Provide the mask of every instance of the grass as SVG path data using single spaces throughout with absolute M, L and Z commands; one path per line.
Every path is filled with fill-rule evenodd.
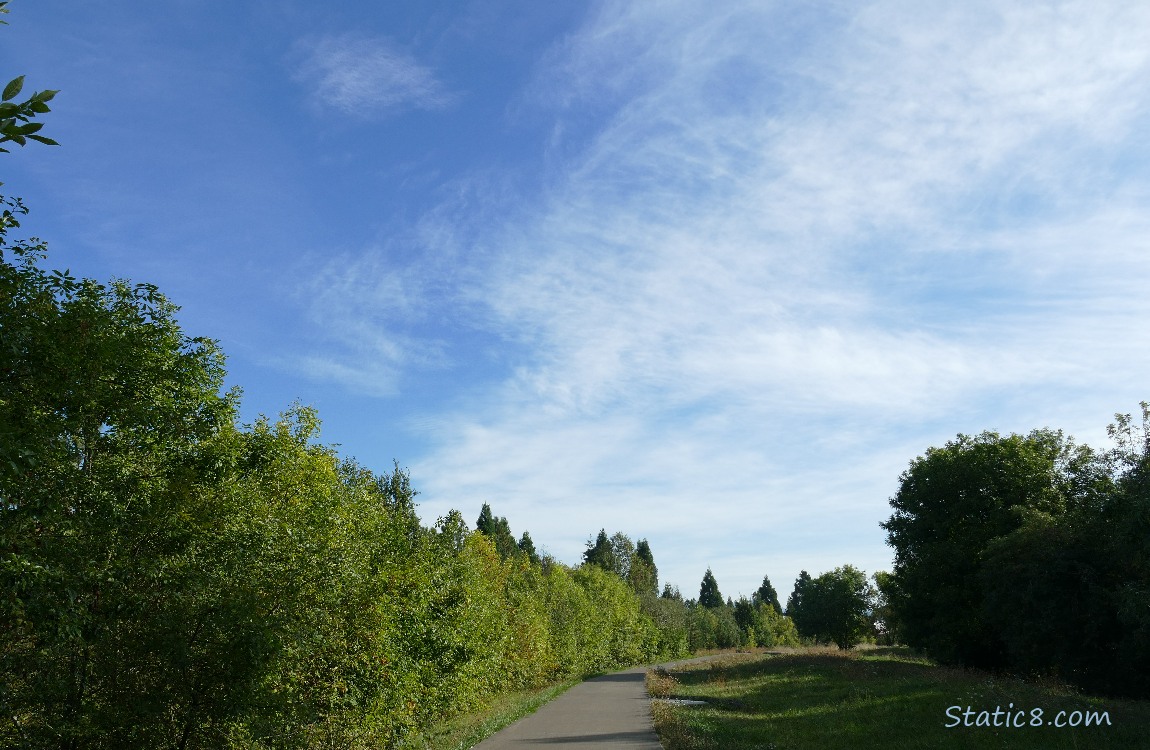
M 466 750 L 508 725 L 531 713 L 585 678 L 579 677 L 538 689 L 506 693 L 497 696 L 481 711 L 455 716 L 431 728 L 420 737 L 409 739 L 403 746 L 415 750 Z
M 707 700 L 707 706 L 678 706 L 654 700 L 652 713 L 665 750 L 751 750 L 903 748 L 1145 748 L 1150 727 L 1150 702 L 1088 697 L 1056 684 L 1043 684 L 942 667 L 899 648 L 874 648 L 843 653 L 824 649 L 773 650 L 764 653 L 723 655 L 715 660 L 648 672 L 648 689 L 652 696 Z M 1047 726 L 1061 712 L 1107 711 L 1111 725 L 1069 728 Z M 977 723 L 979 711 L 1007 710 L 1014 703 L 1013 713 L 1023 709 L 1023 727 L 1004 726 L 1005 714 L 999 715 L 1000 726 L 962 726 L 962 712 L 971 707 L 970 723 Z M 1042 727 L 1029 726 L 1034 708 L 1042 709 Z M 950 706 L 957 706 L 958 725 L 946 714 Z M 983 721 L 995 721 L 992 712 Z

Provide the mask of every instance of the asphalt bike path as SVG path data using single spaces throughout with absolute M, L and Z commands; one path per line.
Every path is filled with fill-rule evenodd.
M 652 724 L 650 698 L 645 687 L 645 675 L 648 667 L 638 667 L 626 671 L 594 677 L 575 686 L 529 715 L 508 726 L 474 746 L 472 750 L 522 750 L 526 748 L 570 747 L 593 747 L 604 750 L 663 750 Z

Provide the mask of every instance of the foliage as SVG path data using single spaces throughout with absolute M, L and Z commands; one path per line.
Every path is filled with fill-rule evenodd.
M 1117 415 L 1108 431 L 1116 447 L 1101 454 L 1046 429 L 1004 439 L 988 432 L 974 439 L 963 437 L 912 462 L 894 501 L 895 513 L 885 525 L 896 552 L 895 575 L 882 587 L 895 635 L 945 661 L 1059 677 L 1087 689 L 1126 695 L 1150 696 L 1150 578 L 1149 405 L 1144 403 L 1141 429 L 1129 415 Z
M 707 607 L 700 604 L 688 607 L 688 642 L 692 652 L 705 649 L 732 648 L 744 645 L 744 634 L 735 619 L 733 610 L 723 604 L 717 607 Z
M 633 590 L 640 595 L 655 595 L 658 591 L 658 570 L 649 544 L 646 539 L 641 539 L 636 545 L 628 572 L 627 579 Z
M 25 210 L 18 200 L 6 200 L 0 243 L 0 434 L 0 700 L 6 720 L 0 727 L 0 746 L 40 747 L 274 748 L 395 746 L 437 718 L 478 705 L 496 692 L 683 654 L 683 627 L 668 620 L 665 631 L 656 626 L 626 581 L 596 568 L 571 570 L 551 559 L 533 560 L 529 534 L 506 555 L 497 546 L 507 519 L 494 519 L 495 538 L 470 531 L 455 511 L 428 529 L 419 524 L 409 476 L 399 468 L 379 476 L 317 443 L 319 420 L 314 410 L 297 405 L 277 419 L 237 424 L 238 393 L 222 394 L 223 356 L 213 341 L 185 336 L 175 319 L 177 308 L 153 287 L 118 281 L 105 285 L 41 268 L 43 244 L 7 240 Z
M 930 448 L 925 456 L 915 459 L 901 478 L 898 492 L 891 502 L 895 514 L 883 525 L 896 552 L 895 571 L 901 593 L 897 609 L 907 644 L 924 649 L 943 662 L 1000 668 L 1008 662 L 1000 634 L 983 619 L 983 594 L 980 580 L 981 556 L 990 541 L 1018 529 L 1027 511 L 1061 515 L 1067 505 L 1066 491 L 1084 482 L 1076 470 L 1090 464 L 1059 432 L 1038 429 L 1027 436 L 1002 436 L 988 432 L 972 438 L 962 435 L 942 448 Z
M 617 572 L 620 566 L 617 561 L 609 538 L 605 529 L 601 529 L 594 541 L 588 539 L 585 552 L 583 554 L 583 560 L 585 564 L 596 566 L 608 572 Z
M 865 574 L 851 565 L 846 565 L 812 579 L 799 578 L 795 585 L 797 594 L 788 610 L 800 634 L 819 642 L 833 642 L 841 649 L 848 649 L 861 642 L 872 631 L 871 614 L 874 602 L 874 592 Z
M 770 581 L 768 576 L 764 575 L 762 583 L 752 596 L 753 602 L 757 604 L 768 604 L 774 607 L 776 612 L 782 612 L 782 607 L 779 601 L 778 596 Z
M 901 629 L 895 604 L 899 597 L 898 580 L 892 573 L 884 571 L 878 571 L 871 576 L 875 587 L 875 598 L 873 618 L 878 642 L 883 645 L 895 645 L 902 642 Z
M 48 104 L 59 91 L 53 90 L 38 91 L 22 102 L 13 101 L 23 90 L 25 76 L 18 76 L 7 84 L 0 95 L 0 143 L 15 143 L 23 147 L 29 139 L 48 145 L 58 145 L 54 140 L 39 134 L 44 124 L 31 121 L 39 115 L 50 111 Z M 0 14 L 8 14 L 7 0 L 0 3 Z M 0 147 L 0 153 L 7 153 L 8 149 Z
M 725 605 L 716 580 L 710 568 L 708 568 L 705 573 L 700 586 L 700 593 L 698 601 L 701 606 L 709 608 L 718 608 Z
M 529 561 L 536 564 L 540 563 L 540 558 L 537 552 L 530 534 L 525 529 L 517 545 L 519 551 L 526 556 Z

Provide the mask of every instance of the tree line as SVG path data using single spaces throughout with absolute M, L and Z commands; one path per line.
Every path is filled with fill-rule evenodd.
M 399 467 L 377 474 L 318 442 L 319 418 L 313 409 L 294 405 L 278 417 L 239 422 L 239 389 L 224 392 L 225 356 L 212 339 L 188 336 L 177 323 L 177 308 L 155 286 L 118 280 L 106 284 L 45 267 L 46 244 L 14 236 L 29 211 L 17 197 L 0 199 L 0 748 L 231 748 L 395 747 L 445 715 L 480 705 L 494 693 L 686 654 L 681 640 L 665 636 L 627 581 L 594 565 L 571 567 L 536 552 L 528 534 L 508 547 L 505 519 L 473 532 L 454 510 L 430 527 L 420 524 L 409 475 Z M 5 85 L 0 103 L 0 144 L 53 143 L 34 121 L 55 92 L 39 92 L 21 102 L 22 76 Z

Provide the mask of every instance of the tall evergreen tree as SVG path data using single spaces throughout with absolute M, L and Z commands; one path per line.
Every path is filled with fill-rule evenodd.
M 500 517 L 495 520 L 495 528 L 493 539 L 497 550 L 502 558 L 506 559 L 517 555 L 520 551 L 517 543 L 510 529 L 507 517 Z
M 496 526 L 490 505 L 485 502 L 482 506 L 481 512 L 476 522 L 476 530 L 488 536 L 493 538 L 495 534 Z
M 700 590 L 699 603 L 701 606 L 713 609 L 723 607 L 724 601 L 716 580 L 710 568 L 708 568 L 702 580 Z
M 604 529 L 601 529 L 593 543 L 589 538 L 583 557 L 584 563 L 597 566 L 606 571 L 614 572 L 616 568 L 611 542 Z
M 764 575 L 762 584 L 754 593 L 752 597 L 753 604 L 769 604 L 774 607 L 776 611 L 781 613 L 782 609 L 777 594 L 770 581 L 768 576 Z
M 788 600 L 786 610 L 786 614 L 795 622 L 796 626 L 802 628 L 798 625 L 804 616 L 803 607 L 804 594 L 810 587 L 812 579 L 807 571 L 802 570 L 796 581 L 792 592 Z
M 654 596 L 658 591 L 658 570 L 655 565 L 649 544 L 645 538 L 637 543 L 628 574 L 628 581 L 636 592 L 641 594 L 648 593 Z
M 538 563 L 540 559 L 530 534 L 526 531 L 524 531 L 518 543 L 518 549 L 533 563 Z

